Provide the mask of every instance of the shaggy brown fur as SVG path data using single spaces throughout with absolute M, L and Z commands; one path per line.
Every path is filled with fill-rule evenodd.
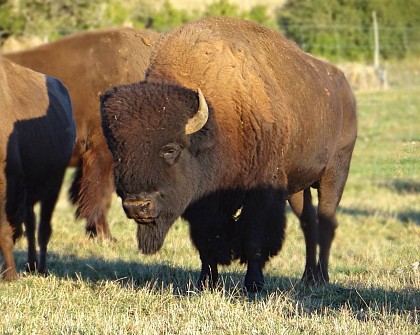
M 70 97 L 66 89 L 59 80 L 22 67 L 0 57 L 0 108 L 1 112 L 0 155 L 0 249 L 5 259 L 4 279 L 15 279 L 17 275 L 13 258 L 13 243 L 22 233 L 21 223 L 25 224 L 28 243 L 28 257 L 27 270 L 46 272 L 46 259 L 47 247 L 51 232 L 51 217 L 61 186 L 64 174 L 74 148 L 75 136 L 75 127 L 72 112 Z M 40 263 L 37 259 L 35 241 L 35 218 L 33 206 L 37 202 L 41 202 L 41 208 L 38 241 L 40 248 Z
M 99 103 L 99 95 L 105 90 L 116 85 L 135 82 L 144 79 L 144 72 L 148 64 L 150 52 L 153 44 L 160 35 L 152 31 L 122 28 L 100 31 L 93 31 L 74 34 L 57 41 L 28 50 L 3 55 L 12 61 L 38 71 L 58 78 L 63 81 L 70 93 L 72 99 L 77 132 L 77 141 L 70 165 L 77 167 L 70 192 L 70 198 L 77 206 L 77 217 L 86 219 L 86 232 L 91 236 L 98 236 L 102 238 L 111 238 L 107 218 L 107 214 L 111 201 L 112 192 L 114 191 L 112 158 L 109 152 L 100 126 Z
M 227 212 L 223 209 L 225 202 L 234 204 L 221 193 L 233 194 L 236 200 L 243 208 L 238 220 L 245 232 L 241 248 L 248 266 L 245 284 L 247 288 L 262 287 L 262 267 L 265 262 L 263 253 L 266 234 L 263 227 L 273 227 L 273 220 L 280 220 L 286 197 L 299 218 L 305 235 L 307 254 L 304 279 L 309 282 L 328 282 L 328 263 L 330 248 L 337 224 L 336 211 L 346 181 L 357 132 L 355 99 L 343 73 L 333 66 L 301 51 L 295 44 L 273 31 L 245 20 L 212 17 L 179 27 L 161 38 L 154 49 L 144 82 L 111 89 L 102 98 L 102 112 L 104 132 L 114 157 L 117 191 L 122 198 L 127 214 L 141 223 L 165 230 L 180 214 L 190 221 L 193 240 L 199 251 L 203 266 L 199 281 L 217 277 L 218 247 L 213 241 L 220 239 L 217 218 L 224 217 L 226 227 L 234 224 L 228 218 L 236 207 L 232 205 Z M 202 129 L 190 135 L 184 133 L 185 125 L 197 108 L 196 91 L 199 87 L 202 91 L 209 105 L 209 119 Z M 310 187 L 318 189 L 319 202 L 317 215 L 312 205 Z M 316 258 L 317 240 L 320 246 L 318 264 Z M 273 193 L 280 199 L 280 203 L 273 201 Z M 154 232 L 153 237 L 162 236 Z

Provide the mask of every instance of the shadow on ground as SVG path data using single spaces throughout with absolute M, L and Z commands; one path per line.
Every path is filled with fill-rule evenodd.
M 244 298 L 250 301 L 266 301 L 270 299 L 289 299 L 295 302 L 296 308 L 301 314 L 323 313 L 325 308 L 334 309 L 348 308 L 360 319 L 372 318 L 371 311 L 384 311 L 397 314 L 406 313 L 415 315 L 420 305 L 420 292 L 414 288 L 396 291 L 373 287 L 365 288 L 347 287 L 336 284 L 330 284 L 323 286 L 309 287 L 301 284 L 299 278 L 265 275 L 265 287 L 263 291 L 257 294 L 248 294 L 242 290 L 245 268 L 241 273 L 225 271 L 221 272 L 222 293 L 229 297 L 237 297 Z M 145 264 L 135 261 L 130 262 L 118 260 L 109 261 L 98 257 L 81 258 L 76 255 L 61 255 L 51 252 L 48 256 L 49 275 L 68 280 L 83 281 L 95 285 L 99 285 L 107 280 L 117 283 L 124 289 L 150 289 L 158 293 L 162 290 L 172 290 L 174 295 L 186 296 L 200 294 L 194 285 L 199 276 L 199 271 L 165 264 Z M 26 252 L 15 252 L 15 258 L 20 271 L 25 268 Z
M 385 181 L 379 183 L 378 186 L 387 188 L 391 190 L 400 194 L 420 194 L 420 182 L 416 181 L 417 180 L 403 179 L 393 179 Z
M 420 211 L 415 210 L 411 210 L 401 211 L 395 213 L 386 211 L 370 210 L 356 208 L 348 207 L 340 207 L 337 213 L 340 213 L 351 216 L 376 217 L 381 217 L 385 219 L 389 219 L 394 217 L 401 222 L 406 224 L 412 222 L 417 225 L 420 225 Z

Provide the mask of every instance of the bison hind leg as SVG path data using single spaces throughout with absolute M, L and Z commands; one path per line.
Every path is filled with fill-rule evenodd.
M 317 282 L 325 283 L 329 283 L 329 272 L 328 270 L 331 245 L 335 235 L 335 231 L 338 225 L 336 214 L 337 209 L 341 199 L 344 189 L 347 180 L 354 143 L 351 143 L 336 155 L 335 164 L 330 167 L 326 170 L 319 183 L 318 194 L 318 226 L 319 258 L 316 273 Z
M 294 213 L 298 218 L 300 222 L 300 225 L 304 235 L 306 250 L 306 260 L 304 272 L 301 280 L 304 284 L 313 285 L 319 282 L 319 278 L 316 276 L 317 270 L 317 258 L 318 228 L 318 224 L 315 207 L 313 206 L 311 192 L 310 188 L 308 188 L 303 191 L 292 195 L 288 200 L 291 208 Z
M 24 221 L 28 246 L 28 251 L 26 267 L 26 272 L 35 272 L 38 268 L 38 262 L 36 249 L 35 234 L 36 223 L 35 220 L 35 215 L 33 210 L 33 206 L 28 206 L 26 212 L 25 221 Z

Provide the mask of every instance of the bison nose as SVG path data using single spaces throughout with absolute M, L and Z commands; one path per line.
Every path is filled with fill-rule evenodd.
M 138 221 L 150 220 L 155 218 L 155 208 L 154 204 L 151 199 L 142 199 L 140 200 L 127 200 L 123 201 L 123 208 L 128 218 Z

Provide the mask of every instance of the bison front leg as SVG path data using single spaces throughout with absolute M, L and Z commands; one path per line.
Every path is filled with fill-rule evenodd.
M 217 288 L 219 279 L 219 275 L 218 270 L 217 263 L 213 261 L 203 260 L 202 258 L 202 263 L 200 275 L 197 283 L 197 287 L 201 290 L 205 289 L 207 287 L 211 289 L 213 289 Z
M 259 292 L 263 289 L 264 285 L 264 278 L 262 270 L 263 268 L 263 264 L 259 256 L 258 258 L 252 260 L 248 260 L 247 269 L 244 282 L 244 286 L 247 292 L 254 293 Z
M 316 256 L 318 239 L 318 225 L 315 208 L 312 204 L 312 197 L 310 188 L 305 189 L 305 190 L 293 195 L 289 198 L 289 203 L 294 213 L 298 218 L 300 222 L 300 225 L 304 235 L 306 250 L 306 260 L 304 272 L 302 277 L 302 281 L 307 284 L 312 285 L 320 281 L 319 280 L 316 275 L 317 271 L 316 265 L 317 255 Z
M 215 289 L 218 287 L 219 281 L 218 262 L 216 257 L 221 252 L 217 248 L 217 239 L 213 239 L 214 236 L 208 236 L 207 240 L 203 235 L 203 239 L 197 240 L 197 234 L 192 233 L 193 240 L 200 254 L 201 264 L 201 270 L 197 284 L 198 289 L 202 290 L 206 288 Z
M 243 229 L 242 238 L 243 253 L 241 257 L 242 262 L 247 262 L 247 270 L 244 283 L 245 289 L 249 292 L 257 292 L 261 291 L 264 285 L 263 267 L 270 257 L 276 255 L 281 248 L 284 237 L 285 219 L 284 211 L 285 203 L 285 199 L 282 192 L 271 189 L 261 189 L 252 192 L 247 197 L 244 203 L 239 219 L 239 226 Z
M 233 204 L 228 201 L 229 198 L 223 193 L 215 193 L 189 207 L 182 216 L 189 222 L 190 228 L 190 235 L 193 243 L 199 252 L 202 265 L 200 275 L 198 281 L 198 288 L 202 289 L 206 287 L 217 288 L 219 281 L 218 264 L 229 265 L 232 259 L 232 254 L 234 247 L 234 240 L 232 234 L 235 222 L 232 217 L 237 209 L 236 203 Z

